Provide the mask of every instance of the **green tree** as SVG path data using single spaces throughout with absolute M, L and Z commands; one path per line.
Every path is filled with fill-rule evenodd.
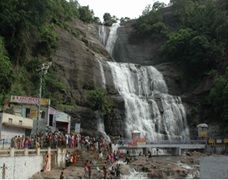
M 188 22 L 187 25 L 193 29 L 201 34 L 207 35 L 208 36 L 212 39 L 216 38 L 216 31 L 220 26 L 226 22 L 227 18 L 227 11 L 221 8 L 217 2 L 215 1 L 207 1 L 207 2 L 203 4 L 197 3 L 199 4 L 195 4 L 194 9 L 191 14 L 192 15 L 188 18 Z
M 151 37 L 154 37 L 152 38 L 158 40 L 166 38 L 168 34 L 168 29 L 164 23 L 159 21 L 159 22 L 153 24 L 151 28 L 150 33 Z
M 103 15 L 104 25 L 108 26 L 112 26 L 112 24 L 117 22 L 117 20 L 118 20 L 116 16 L 111 16 L 111 14 L 110 13 L 106 13 Z
M 191 66 L 194 74 L 195 72 L 193 71 L 199 71 L 204 72 L 210 70 L 216 65 L 217 61 L 221 59 L 222 56 L 224 51 L 224 47 L 221 45 L 217 45 L 214 40 L 210 42 L 206 36 L 202 35 L 195 36 L 190 40 L 189 45 L 188 58 L 189 56 L 189 62 L 190 68 Z
M 84 22 L 89 23 L 93 22 L 93 18 L 94 14 L 92 10 L 89 9 L 89 6 L 83 6 L 79 8 L 79 16 L 80 20 L 82 20 Z
M 227 45 L 225 46 L 228 46 L 228 38 L 224 38 L 224 37 L 228 37 L 228 19 L 226 20 L 216 28 L 216 39 L 218 39 L 218 41 L 223 42 Z
M 174 13 L 178 16 L 180 21 L 184 24 L 187 23 L 188 19 L 192 14 L 193 11 L 195 7 L 195 2 L 192 0 L 170 0 L 170 2 L 172 5 L 172 6 L 175 11 Z
M 39 42 L 38 40 L 36 48 L 38 52 L 42 55 L 45 55 L 50 56 L 51 52 L 51 50 L 56 48 L 57 46 L 58 39 L 57 35 L 54 30 L 52 26 L 42 26 L 40 29 L 41 36 Z
M 213 109 L 218 116 L 223 120 L 227 121 L 228 119 L 228 103 L 227 105 L 228 99 L 228 68 L 227 68 L 224 75 L 219 76 L 216 80 L 215 85 L 211 90 L 207 100 L 208 100 L 208 102 L 213 108 Z
M 131 19 L 128 17 L 121 17 L 120 22 L 123 23 L 129 21 Z
M 151 4 L 147 4 L 149 5 L 146 5 L 145 9 L 143 10 L 142 15 L 145 16 L 149 14 L 152 9 Z
M 181 61 L 179 60 L 185 61 L 188 54 L 189 48 L 189 43 L 193 36 L 194 36 L 194 32 L 192 29 L 188 28 L 183 28 L 178 31 L 178 32 L 170 34 L 168 41 L 162 46 L 160 51 L 162 55 L 167 57 L 168 58 L 173 61 Z
M 157 1 L 155 2 L 154 3 L 152 9 L 152 11 L 156 11 L 165 7 L 166 6 L 165 3 L 162 2 L 162 3 L 158 1 Z
M 11 87 L 11 85 L 14 79 L 13 71 L 13 67 L 11 63 L 7 53 L 4 46 L 4 42 L 2 37 L 0 37 L 0 70 L 0 102 L 4 101 L 3 100 L 3 99 L 10 89 Z
M 155 12 L 155 9 L 151 11 L 151 6 L 148 5 L 141 16 L 139 18 L 134 26 L 135 30 L 136 28 L 136 33 L 143 38 L 148 38 L 152 37 L 152 40 L 157 39 L 163 36 L 163 35 L 167 33 L 164 31 L 168 31 L 168 29 L 164 23 L 163 24 L 162 12 L 160 11 L 162 8 L 157 7 L 156 4 L 158 5 L 156 2 L 155 5 L 156 7 L 153 8 L 158 8 Z M 164 34 L 162 33 L 165 32 Z M 154 33 L 156 34 L 153 34 Z
M 100 88 L 96 88 L 93 90 L 89 91 L 86 98 L 90 105 L 94 110 L 97 110 L 101 112 L 106 115 L 111 115 L 113 110 L 114 104 L 112 100 L 108 97 L 107 93 L 104 89 Z

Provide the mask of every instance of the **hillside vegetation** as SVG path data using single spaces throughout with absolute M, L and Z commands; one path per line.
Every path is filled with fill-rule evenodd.
M 204 104 L 223 122 L 227 122 L 228 118 L 228 71 L 227 67 L 228 27 L 228 2 L 224 0 L 217 1 L 211 0 L 204 1 L 198 0 L 171 0 L 170 7 L 165 7 L 164 3 L 155 2 L 152 8 L 147 7 L 140 18 L 137 21 L 134 27 L 138 36 L 149 39 L 153 42 L 161 41 L 163 44 L 159 50 L 158 58 L 160 62 L 182 62 L 187 68 L 187 73 L 192 82 L 191 86 L 193 86 L 206 76 L 212 76 L 215 80 L 214 86 L 206 96 Z M 53 0 L 1 0 L 0 5 L 0 93 L 0 102 L 2 103 L 12 95 L 20 95 L 38 97 L 39 91 L 39 75 L 38 70 L 43 62 L 48 62 L 52 61 L 51 54 L 55 52 L 58 40 L 58 35 L 55 31 L 56 27 L 72 32 L 72 36 L 80 38 L 80 32 L 74 33 L 68 23 L 74 19 L 79 19 L 85 23 L 101 23 L 99 18 L 95 17 L 92 10 L 87 6 L 80 6 L 77 1 Z M 42 92 L 42 96 L 46 98 L 50 98 L 53 106 L 58 108 L 64 105 L 76 106 L 76 101 L 64 101 L 64 94 L 66 90 L 66 85 L 62 82 L 55 80 L 58 73 L 55 68 L 51 66 L 44 78 Z M 110 25 L 118 19 L 107 12 L 104 16 L 104 24 Z M 173 17 L 172 21 L 168 21 L 165 16 Z M 130 18 L 121 18 L 122 23 Z M 99 108 L 103 105 L 96 104 Z M 90 96 L 90 100 L 95 98 Z
M 67 23 L 68 22 L 73 19 L 79 19 L 85 23 L 100 22 L 99 18 L 95 17 L 92 10 L 90 10 L 88 6 L 80 6 L 77 1 L 72 1 L 68 2 L 64 0 L 41 0 L 37 1 L 31 0 L 1 0 L 0 5 L 0 71 L 0 100 L 1 104 L 12 95 L 21 95 L 38 97 L 39 91 L 39 82 L 40 76 L 38 71 L 40 68 L 42 63 L 51 61 L 50 55 L 54 53 L 58 40 L 58 35 L 55 31 L 56 27 L 72 31 Z M 65 89 L 64 83 L 56 81 L 54 77 L 57 76 L 58 72 L 50 66 L 49 73 L 44 77 L 43 90 L 42 88 L 43 97 L 50 98 L 54 107 L 62 104 L 61 100 Z
M 227 67 L 228 61 L 228 37 L 228 1 L 216 1 L 210 0 L 206 1 L 194 0 L 171 0 L 171 4 L 169 7 L 165 7 L 164 3 L 155 2 L 152 8 L 148 6 L 144 13 L 138 20 L 135 27 L 137 35 L 154 42 L 162 41 L 164 43 L 159 50 L 158 56 L 161 62 L 178 62 L 184 64 L 185 66 L 187 77 L 192 81 L 191 86 L 197 86 L 202 79 L 206 76 L 211 76 L 216 79 L 214 86 L 206 97 L 204 102 L 216 115 L 220 121 L 228 121 L 228 82 L 227 75 L 228 71 Z M 177 80 L 181 82 L 181 77 Z

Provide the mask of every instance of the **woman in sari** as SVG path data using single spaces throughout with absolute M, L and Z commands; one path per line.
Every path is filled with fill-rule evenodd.
M 45 172 L 50 171 L 50 164 L 51 160 L 50 157 L 51 159 L 50 153 L 48 153 L 45 159 L 45 169 L 44 170 Z

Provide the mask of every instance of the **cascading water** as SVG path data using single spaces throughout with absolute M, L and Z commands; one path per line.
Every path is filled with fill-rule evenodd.
M 118 27 L 120 26 L 119 23 L 113 23 L 112 28 L 110 30 L 109 35 L 107 41 L 107 43 L 105 45 L 106 50 L 108 51 L 111 56 L 112 56 L 112 52 L 115 44 L 115 42 L 117 38 L 117 35 L 116 37 Z
M 110 137 L 106 134 L 104 126 L 103 118 L 101 116 L 97 110 L 95 113 L 98 120 L 98 127 L 97 128 L 100 133 L 101 133 L 104 138 L 105 141 L 107 142 L 111 142 L 111 141 Z
M 106 45 L 106 43 L 107 37 L 106 39 L 107 34 L 105 28 L 105 26 L 101 25 L 99 25 L 99 38 L 100 42 L 104 45 Z
M 110 67 L 110 69 L 114 83 L 114 87 L 124 99 L 125 105 L 125 121 L 126 125 L 125 134 L 129 139 L 133 130 L 138 130 L 141 132 L 141 136 L 147 138 L 148 141 L 161 140 L 185 140 L 189 139 L 189 131 L 187 126 L 186 113 L 180 97 L 174 96 L 168 94 L 168 89 L 164 80 L 163 75 L 152 66 L 144 66 L 127 63 L 107 62 L 100 60 L 99 63 L 102 74 L 104 65 Z M 116 32 L 119 25 L 115 24 L 111 28 L 108 41 L 107 39 L 106 50 L 112 55 L 112 51 L 117 37 Z M 103 88 L 105 86 L 106 81 L 104 75 L 102 75 Z

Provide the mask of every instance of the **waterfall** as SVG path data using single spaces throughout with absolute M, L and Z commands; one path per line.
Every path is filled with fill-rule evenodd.
M 117 38 L 117 30 L 120 25 L 118 24 L 120 23 L 113 23 L 112 28 L 110 30 L 106 45 L 105 46 L 106 50 L 108 51 L 111 56 L 112 56 L 112 52 L 115 44 L 115 42 Z M 104 37 L 106 36 L 101 36 Z
M 102 86 L 105 90 L 106 79 L 105 78 L 104 69 L 102 65 L 102 62 L 98 59 L 97 59 L 99 66 L 101 74 Z
M 125 134 L 129 139 L 133 130 L 139 130 L 141 133 L 141 137 L 145 137 L 148 141 L 161 140 L 189 140 L 189 133 L 185 110 L 180 97 L 168 94 L 168 89 L 162 74 L 152 66 L 144 66 L 128 63 L 107 62 L 100 60 L 99 63 L 101 72 L 104 72 L 103 68 L 108 66 L 114 82 L 114 87 L 124 99 L 125 107 L 125 121 L 126 125 Z M 107 41 L 106 49 L 111 54 L 113 48 L 117 37 L 116 33 L 119 26 L 115 24 L 111 28 L 109 38 Z M 103 79 L 102 82 L 104 83 L 107 81 Z M 105 79 L 105 75 L 101 77 Z
M 100 133 L 101 133 L 104 138 L 105 141 L 109 143 L 110 141 L 111 143 L 111 141 L 110 137 L 106 134 L 104 125 L 104 121 L 99 112 L 97 110 L 95 113 L 98 120 L 97 128 Z
M 105 26 L 101 25 L 99 25 L 99 39 L 101 43 L 105 46 L 106 46 L 107 34 L 105 28 Z

